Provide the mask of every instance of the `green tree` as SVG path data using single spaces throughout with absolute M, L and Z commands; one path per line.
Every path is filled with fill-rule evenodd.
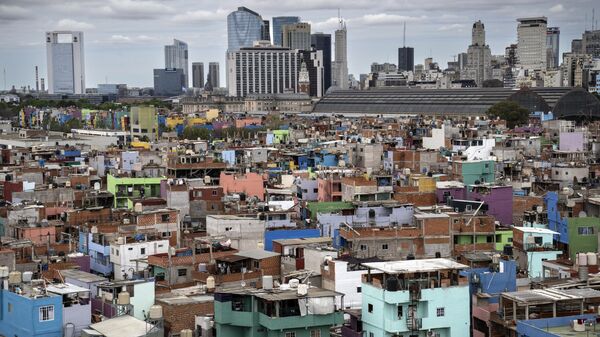
M 506 121 L 509 128 L 513 128 L 518 125 L 526 123 L 528 120 L 529 115 L 529 111 L 521 106 L 517 103 L 512 101 L 502 101 L 497 103 L 488 109 L 487 113 L 490 118 L 498 118 L 502 119 Z

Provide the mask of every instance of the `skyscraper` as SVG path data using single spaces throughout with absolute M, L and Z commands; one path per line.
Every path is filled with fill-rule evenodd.
M 240 48 L 253 46 L 254 42 L 257 41 L 262 40 L 264 32 L 264 23 L 261 16 L 257 13 L 245 7 L 239 7 L 236 11 L 230 13 L 227 18 L 228 40 L 228 51 L 230 52 L 239 50 Z
M 207 81 L 209 81 L 212 88 L 216 88 L 220 87 L 219 63 L 217 62 L 210 62 L 209 65 L 209 71 Z
M 478 86 L 482 86 L 484 81 L 491 79 L 492 75 L 491 60 L 491 51 L 488 45 L 485 44 L 485 25 L 480 21 L 476 21 L 472 27 L 472 44 L 468 47 L 467 56 L 467 65 L 465 71 L 461 73 L 461 78 L 474 80 Z
M 400 47 L 402 48 L 398 48 L 398 70 L 401 71 L 413 71 L 414 69 L 414 48 L 410 47 Z
M 310 84 L 308 94 L 312 97 L 321 97 L 326 93 L 325 82 L 326 78 L 323 60 L 323 51 L 314 49 L 309 51 L 301 51 L 302 63 L 306 65 L 306 69 L 308 73 L 308 79 Z M 299 78 L 299 83 L 304 81 L 304 78 Z M 299 90 L 303 93 L 305 91 Z
M 600 58 L 600 30 L 596 29 L 595 30 L 585 31 L 582 36 L 582 53 L 590 55 L 594 58 Z
M 85 94 L 85 74 L 84 53 L 83 32 L 79 31 L 55 31 L 46 33 L 47 64 L 48 80 L 48 93 Z
M 179 95 L 183 92 L 185 76 L 183 69 L 179 68 L 168 68 L 164 69 L 154 69 L 154 94 L 158 96 L 174 96 Z
M 340 27 L 335 32 L 335 57 L 334 74 L 333 85 L 341 89 L 348 89 L 348 75 L 347 52 L 347 33 L 346 26 L 344 21 L 340 19 Z
M 270 21 L 268 20 L 263 20 L 263 25 L 261 35 L 261 40 L 271 41 L 270 28 Z
M 193 63 L 192 64 L 192 84 L 193 88 L 203 88 L 205 83 L 204 78 L 204 66 L 203 62 L 195 62 Z
M 164 47 L 165 55 L 165 68 L 169 68 L 182 69 L 184 76 L 184 87 L 187 87 L 189 85 L 188 76 L 188 46 L 185 42 L 175 39 L 174 39 L 172 45 L 167 45 Z
M 305 50 L 310 50 L 311 44 L 311 28 L 310 23 L 300 22 L 298 23 L 284 25 L 282 34 L 283 38 L 283 47 L 292 49 Z
M 546 70 L 546 46 L 547 24 L 547 17 L 533 17 L 531 18 L 520 18 L 516 20 L 519 22 L 517 29 L 518 40 L 517 51 L 517 57 L 520 67 L 527 70 Z
M 282 35 L 283 31 L 283 26 L 285 25 L 292 24 L 300 22 L 300 18 L 297 16 L 282 16 L 278 17 L 272 17 L 273 34 L 272 39 L 273 37 L 273 44 L 277 46 L 283 46 L 283 39 Z
M 331 45 L 331 34 L 316 33 L 311 35 L 311 45 L 314 49 L 318 51 L 322 51 L 324 76 L 323 83 L 324 87 L 323 92 L 327 91 L 331 85 L 332 77 L 332 68 Z
M 558 69 L 560 61 L 559 43 L 560 31 L 559 27 L 547 27 L 546 43 L 546 47 L 547 67 L 550 69 Z

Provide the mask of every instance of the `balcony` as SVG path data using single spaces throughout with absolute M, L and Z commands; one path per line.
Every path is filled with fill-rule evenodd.
M 422 319 L 420 318 L 416 318 L 408 317 L 406 321 L 407 329 L 411 331 L 420 330 L 422 327 Z

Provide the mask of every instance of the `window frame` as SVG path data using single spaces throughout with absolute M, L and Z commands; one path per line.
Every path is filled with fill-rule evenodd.
M 43 305 L 45 306 L 40 306 L 38 309 L 39 318 L 39 322 L 47 322 L 54 321 L 55 317 L 54 309 L 54 305 Z M 47 316 L 46 320 L 43 316 Z

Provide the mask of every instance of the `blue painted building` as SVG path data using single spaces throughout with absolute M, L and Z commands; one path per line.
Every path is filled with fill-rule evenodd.
M 273 240 L 282 239 L 314 238 L 322 236 L 319 229 L 279 229 L 277 230 L 269 230 L 265 231 L 264 236 L 264 249 L 268 251 L 273 251 Z
M 86 254 L 90 256 L 90 270 L 101 275 L 108 276 L 113 272 L 113 265 L 110 261 L 110 247 L 109 240 L 102 234 L 95 234 L 79 231 L 79 241 L 78 248 L 79 252 Z
M 461 274 L 469 279 L 469 290 L 471 295 L 479 293 L 490 295 L 489 301 L 491 303 L 498 303 L 500 294 L 507 291 L 512 292 L 517 290 L 516 279 L 516 262 L 512 260 L 500 260 L 498 265 L 491 266 L 488 268 L 477 268 L 461 271 Z
M 557 337 L 566 336 L 563 332 L 572 332 L 571 323 L 576 320 L 592 322 L 596 322 L 597 315 L 593 314 L 586 314 L 582 315 L 579 315 L 539 319 L 523 320 L 517 321 L 516 331 L 517 329 L 517 336 L 522 337 Z M 588 331 L 586 332 L 582 332 L 581 336 L 597 336 L 597 332 Z M 580 336 L 573 332 L 568 336 Z
M 40 295 L 41 294 L 34 295 L 30 288 L 10 286 L 16 291 L 18 289 L 22 294 L 18 294 L 8 289 L 4 289 L 0 290 L 0 303 L 1 307 L 0 320 L 0 334 L 4 336 L 33 337 L 62 337 L 63 333 L 62 328 L 63 324 L 62 297 L 57 295 L 50 294 Z
M 556 192 L 549 192 L 544 195 L 544 200 L 546 207 L 547 211 L 548 225 L 548 229 L 549 229 L 558 233 L 554 239 L 562 244 L 568 244 L 569 242 L 568 223 L 566 218 L 561 217 L 558 208 L 558 201 L 559 197 Z

